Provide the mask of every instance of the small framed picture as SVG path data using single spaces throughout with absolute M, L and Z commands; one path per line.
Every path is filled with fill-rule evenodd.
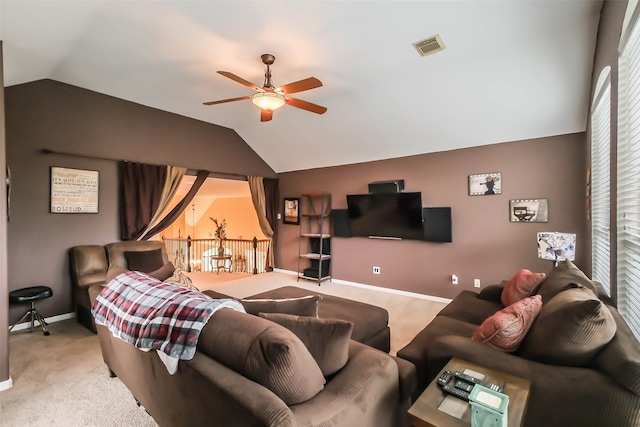
M 284 207 L 283 224 L 300 224 L 300 215 L 299 208 L 300 198 L 284 198 Z
M 486 173 L 469 175 L 469 195 L 473 196 L 480 195 L 492 195 L 501 194 L 501 173 L 497 172 L 492 173 Z
M 548 222 L 548 199 L 515 199 L 509 201 L 509 213 L 511 222 Z

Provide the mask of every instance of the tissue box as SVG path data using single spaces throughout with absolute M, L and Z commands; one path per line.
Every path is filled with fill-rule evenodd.
M 476 384 L 470 393 L 469 400 L 471 407 L 471 427 L 507 427 L 508 410 L 509 396 L 492 390 L 483 386 Z

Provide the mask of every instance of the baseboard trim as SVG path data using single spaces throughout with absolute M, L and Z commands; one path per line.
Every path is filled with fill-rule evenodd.
M 331 281 L 339 284 L 383 292 L 404 296 L 427 300 L 444 303 L 449 303 L 453 300 L 451 299 L 412 292 L 386 288 L 378 286 L 364 284 L 342 280 L 340 279 L 332 278 Z M 297 275 L 298 273 L 294 271 L 274 268 L 274 272 L 293 275 Z
M 67 313 L 46 318 L 44 319 L 48 323 L 53 323 L 61 321 L 75 318 L 75 313 Z M 22 330 L 29 329 L 31 324 L 29 320 L 28 322 L 24 322 L 19 324 L 16 324 L 12 331 L 17 331 Z M 35 324 L 39 327 L 39 322 L 36 321 Z
M 10 376 L 7 380 L 3 381 L 0 382 L 0 392 L 10 389 L 13 386 L 12 379 Z

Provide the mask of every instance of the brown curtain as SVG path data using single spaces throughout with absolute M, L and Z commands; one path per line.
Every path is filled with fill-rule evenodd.
M 266 266 L 274 266 L 273 248 L 273 243 L 272 239 L 274 232 L 266 216 L 266 200 L 264 186 L 264 178 L 255 176 L 247 176 L 251 195 L 254 206 L 259 222 L 259 224 L 264 235 L 271 240 L 269 247 L 269 251 L 267 255 L 267 259 Z
M 279 180 L 272 178 L 264 178 L 263 183 L 265 195 L 265 207 L 267 219 L 273 231 L 272 242 L 269 250 L 273 252 L 273 257 L 267 257 L 267 259 L 273 258 L 273 265 L 268 265 L 268 271 L 272 271 L 277 263 L 276 256 L 277 238 L 278 234 L 277 229 L 277 216 L 279 208 Z
M 209 171 L 203 170 L 199 170 L 195 181 L 188 193 L 184 197 L 159 223 L 146 233 L 145 240 L 164 230 L 176 220 L 183 212 L 195 196 L 209 174 Z
M 162 199 L 162 194 L 167 172 L 167 166 L 151 165 L 120 161 L 119 166 L 120 189 L 119 196 L 120 232 L 121 241 L 135 240 L 142 235 L 156 212 Z

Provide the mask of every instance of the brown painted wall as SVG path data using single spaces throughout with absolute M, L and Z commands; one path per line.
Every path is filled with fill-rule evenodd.
M 510 278 L 518 269 L 525 268 L 535 271 L 550 271 L 552 262 L 537 259 L 536 231 L 560 231 L 577 233 L 578 239 L 576 264 L 584 264 L 585 206 L 585 134 L 575 134 L 501 144 L 352 165 L 284 173 L 279 175 L 281 197 L 296 197 L 306 192 L 323 191 L 332 193 L 332 208 L 337 209 L 346 208 L 346 194 L 368 193 L 367 183 L 375 181 L 405 179 L 405 191 L 420 191 L 424 207 L 452 206 L 453 243 L 378 240 L 363 238 L 333 238 L 332 243 L 333 278 L 449 298 L 453 297 L 463 289 L 473 289 L 473 278 L 480 278 L 483 287 Z M 509 199 L 549 198 L 549 223 L 510 223 L 509 218 Z M 279 224 L 279 268 L 297 271 L 299 226 Z M 468 196 L 468 174 L 502 172 L 502 195 Z M 452 285 L 450 278 L 453 273 L 460 277 L 460 285 Z M 373 265 L 382 267 L 380 276 L 372 274 Z
M 119 240 L 117 192 L 117 162 L 38 153 L 43 147 L 58 151 L 156 164 L 167 164 L 224 173 L 276 177 L 274 171 L 232 130 L 136 104 L 51 80 L 43 80 L 6 88 L 7 159 L 12 169 L 14 181 L 11 204 L 11 218 L 8 229 L 9 290 L 35 285 L 50 285 L 54 292 L 53 298 L 38 303 L 38 308 L 45 317 L 71 312 L 72 305 L 67 252 L 71 246 L 85 244 L 104 244 Z M 49 214 L 50 166 L 57 166 L 96 170 L 100 171 L 99 214 Z M 10 320 L 16 322 L 25 307 L 11 307 Z

